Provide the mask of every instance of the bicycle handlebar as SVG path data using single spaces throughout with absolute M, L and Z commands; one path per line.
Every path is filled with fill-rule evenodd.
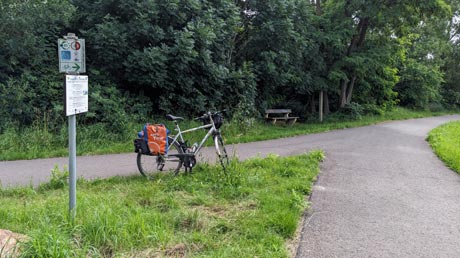
M 223 110 L 221 111 L 217 111 L 211 112 L 213 111 L 207 111 L 206 113 L 201 116 L 194 119 L 194 120 L 203 121 L 207 120 L 208 119 L 212 116 L 217 114 L 221 114 L 227 110 Z

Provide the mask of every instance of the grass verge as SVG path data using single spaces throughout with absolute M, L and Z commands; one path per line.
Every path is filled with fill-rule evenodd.
M 69 223 L 67 207 L 68 201 L 68 187 L 65 183 L 66 174 L 55 172 L 52 180 L 36 189 L 29 187 L 24 188 L 0 189 L 0 227 L 28 235 L 30 240 L 22 245 L 22 257 L 249 257 L 289 257 L 286 242 L 294 236 L 299 221 L 307 205 L 304 197 L 310 193 L 312 184 L 319 172 L 319 164 L 323 157 L 323 152 L 315 151 L 308 154 L 292 157 L 270 156 L 264 159 L 258 158 L 242 162 L 232 162 L 229 173 L 225 174 L 220 168 L 204 164 L 196 167 L 193 174 L 174 177 L 169 174 L 160 174 L 153 180 L 149 181 L 140 176 L 124 178 L 120 177 L 90 181 L 78 180 L 77 215 L 75 223 Z
M 440 126 L 434 129 L 430 132 L 428 137 L 428 141 L 440 159 L 444 161 L 446 165 L 458 173 L 460 173 L 460 121 L 455 121 Z
M 274 126 L 270 124 L 257 124 L 250 130 L 242 134 L 238 126 L 231 125 L 225 125 L 224 131 L 227 143 L 241 143 L 266 140 L 315 133 L 325 132 L 333 130 L 357 127 L 370 125 L 386 121 L 401 120 L 451 114 L 454 112 L 443 112 L 417 111 L 404 108 L 396 108 L 392 111 L 389 111 L 381 115 L 366 115 L 361 118 L 356 120 L 347 118 L 330 116 L 323 121 L 325 122 L 314 121 L 310 121 L 296 124 L 292 126 Z
M 316 133 L 339 129 L 363 126 L 391 120 L 399 120 L 447 114 L 447 112 L 414 111 L 402 108 L 397 108 L 382 115 L 367 115 L 358 120 L 354 120 L 330 116 L 323 123 L 309 121 L 289 126 L 276 126 L 259 122 L 245 131 L 242 126 L 235 123 L 225 123 L 222 129 L 225 142 L 231 144 L 258 141 L 307 134 Z M 20 131 L 12 128 L 0 134 L 0 160 L 7 160 L 30 159 L 64 156 L 68 155 L 67 126 L 58 131 L 48 130 L 46 123 L 39 123 L 29 128 L 24 128 Z M 117 153 L 130 152 L 134 150 L 132 142 L 142 128 L 142 124 L 130 123 L 122 129 L 100 124 L 85 126 L 77 125 L 77 155 L 87 155 Z M 204 135 L 204 131 L 200 131 L 187 136 L 188 143 L 199 142 Z M 199 123 L 191 121 L 184 121 L 181 125 L 182 129 L 200 125 Z M 175 127 L 163 118 L 146 121 L 165 123 L 171 130 Z

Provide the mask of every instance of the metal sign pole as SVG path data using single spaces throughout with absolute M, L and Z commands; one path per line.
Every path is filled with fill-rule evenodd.
M 76 182 L 77 178 L 76 173 L 76 115 L 74 114 L 69 116 L 68 121 L 69 126 L 68 130 L 69 138 L 69 215 L 72 222 L 73 223 L 75 219 L 76 215 Z M 69 34 L 67 38 L 77 40 L 78 38 L 73 34 Z M 67 72 L 66 74 L 71 74 Z
M 80 39 L 73 33 L 69 33 L 62 39 L 58 39 L 59 71 L 66 74 L 65 84 L 66 100 L 66 114 L 68 117 L 69 153 L 69 216 L 72 223 L 74 222 L 76 215 L 76 184 L 77 180 L 76 159 L 76 114 L 87 112 L 88 108 L 88 80 L 87 76 L 81 76 L 78 74 L 86 72 L 85 57 L 85 43 L 84 39 Z
M 69 141 L 69 213 L 71 221 L 73 222 L 75 218 L 76 214 L 76 183 L 77 179 L 76 172 L 76 115 L 72 115 L 68 117 Z

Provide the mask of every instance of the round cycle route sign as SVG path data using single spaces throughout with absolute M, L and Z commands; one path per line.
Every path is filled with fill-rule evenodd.
M 58 45 L 59 67 L 59 71 L 62 73 L 86 73 L 85 56 L 85 43 L 84 39 L 68 38 L 58 39 Z

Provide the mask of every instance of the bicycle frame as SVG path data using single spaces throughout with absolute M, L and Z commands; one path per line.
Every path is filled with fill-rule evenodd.
M 203 125 L 183 130 L 179 127 L 179 121 L 185 118 L 173 116 L 169 114 L 165 117 L 169 120 L 174 122 L 176 134 L 168 136 L 167 140 L 169 144 L 167 153 L 163 154 L 154 155 L 140 151 L 136 144 L 137 138 L 134 143 L 137 151 L 137 165 L 139 170 L 142 175 L 151 178 L 153 172 L 162 171 L 167 163 L 166 169 L 174 168 L 174 175 L 177 175 L 182 167 L 184 168 L 186 173 L 191 173 L 193 168 L 197 163 L 196 155 L 202 150 L 205 143 L 211 136 L 215 146 L 217 156 L 225 172 L 225 170 L 227 165 L 229 165 L 229 159 L 219 129 L 223 122 L 223 117 L 220 110 L 216 112 L 209 112 L 195 119 L 205 123 Z M 189 147 L 184 138 L 184 134 L 196 131 L 201 130 L 207 131 L 200 143 L 195 143 Z M 153 156 L 153 159 L 149 157 L 147 156 Z
M 203 138 L 196 148 L 193 152 L 187 153 L 185 155 L 191 155 L 189 154 L 195 155 L 200 151 L 209 137 L 214 134 L 217 130 L 215 127 L 214 123 L 211 119 L 211 123 L 197 127 L 192 128 L 182 131 L 179 126 L 178 122 L 175 121 L 175 131 L 177 131 L 177 134 L 173 137 L 173 141 L 168 148 L 170 148 L 173 144 L 177 142 L 182 145 L 185 141 L 183 137 L 183 134 L 199 130 L 204 129 L 210 128 L 206 135 Z M 180 156 L 184 155 L 184 154 L 180 155 L 176 156 Z

